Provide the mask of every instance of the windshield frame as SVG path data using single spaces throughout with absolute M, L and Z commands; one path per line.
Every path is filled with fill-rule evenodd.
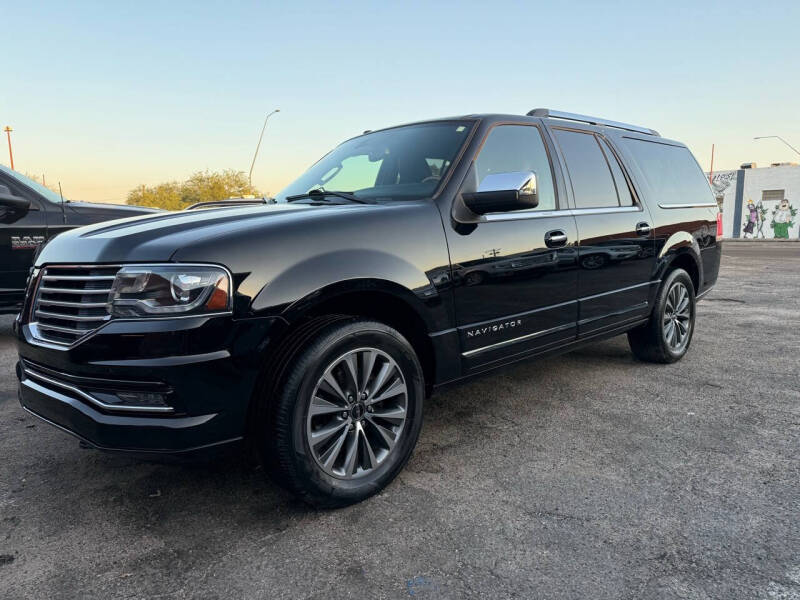
M 61 204 L 62 200 L 61 196 L 52 190 L 17 171 L 9 168 L 4 165 L 0 165 L 0 173 L 13 179 L 17 183 L 27 188 L 38 195 L 42 199 L 52 204 Z M 66 202 L 68 201 L 65 197 L 62 201 Z
M 468 129 L 449 166 L 444 176 L 438 181 L 436 186 L 430 194 L 417 198 L 394 198 L 390 203 L 426 200 L 435 200 L 442 192 L 462 159 L 474 136 L 481 119 L 471 116 L 466 116 L 427 120 L 402 124 L 375 130 L 370 130 L 360 135 L 352 137 L 342 141 L 322 156 L 285 186 L 274 197 L 278 204 L 288 203 L 286 198 L 297 193 L 284 194 L 287 189 L 343 145 L 358 139 L 394 130 L 428 125 L 451 124 L 465 125 Z M 370 202 L 381 204 L 387 203 L 369 197 Z M 354 192 L 350 190 L 335 190 L 350 193 Z

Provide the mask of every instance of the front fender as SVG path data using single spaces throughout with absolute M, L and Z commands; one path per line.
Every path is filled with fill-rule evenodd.
M 356 293 L 380 293 L 382 297 L 390 296 L 400 300 L 409 307 L 422 319 L 428 331 L 434 331 L 442 328 L 442 323 L 437 317 L 441 317 L 440 312 L 442 305 L 438 296 L 434 297 L 423 298 L 398 284 L 387 280 L 362 278 L 338 282 L 312 292 L 285 308 L 282 317 L 290 323 L 295 321 L 298 317 L 311 310 L 317 305 L 333 300 L 342 295 Z
M 320 298 L 328 298 L 341 293 L 372 290 L 389 292 L 411 303 L 426 322 L 433 321 L 424 309 L 425 305 L 430 307 L 441 303 L 438 290 L 429 276 L 410 262 L 393 254 L 377 250 L 349 249 L 317 255 L 294 263 L 286 267 L 261 289 L 252 301 L 252 312 L 257 313 L 289 313 L 306 308 Z

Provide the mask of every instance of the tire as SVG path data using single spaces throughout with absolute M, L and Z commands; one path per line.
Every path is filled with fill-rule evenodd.
M 306 502 L 318 508 L 340 507 L 359 502 L 378 492 L 391 482 L 410 458 L 421 430 L 424 393 L 423 372 L 413 348 L 401 334 L 385 324 L 360 318 L 339 318 L 331 322 L 324 322 L 304 346 L 295 350 L 269 397 L 256 399 L 269 404 L 269 410 L 256 411 L 262 420 L 256 424 L 263 463 L 273 479 Z
M 669 272 L 659 290 L 654 308 L 649 321 L 644 325 L 628 332 L 628 341 L 633 354 L 641 361 L 666 364 L 678 361 L 685 355 L 689 348 L 694 330 L 696 310 L 695 290 L 690 276 L 682 269 L 678 268 Z M 685 293 L 685 307 L 683 298 Z

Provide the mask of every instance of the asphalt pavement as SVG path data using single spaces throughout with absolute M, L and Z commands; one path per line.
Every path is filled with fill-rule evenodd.
M 679 364 L 659 366 L 635 362 L 622 336 L 559 357 L 533 360 L 434 396 L 428 401 L 420 443 L 406 470 L 383 493 L 359 505 L 336 511 L 313 511 L 266 480 L 258 467 L 236 454 L 192 465 L 147 463 L 81 448 L 72 438 L 25 413 L 17 402 L 10 318 L 0 316 L 0 598 L 391 598 L 758 599 L 800 600 L 800 243 L 727 244 L 719 284 L 699 305 L 696 333 L 688 356 Z

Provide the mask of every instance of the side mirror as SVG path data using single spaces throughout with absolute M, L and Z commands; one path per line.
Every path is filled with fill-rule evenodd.
M 473 213 L 481 214 L 531 209 L 538 206 L 537 182 L 535 172 L 508 172 L 487 175 L 481 182 L 477 192 L 470 192 L 462 194 L 465 204 Z
M 32 202 L 28 199 L 12 195 L 6 186 L 0 186 L 0 206 L 18 212 L 27 212 Z

